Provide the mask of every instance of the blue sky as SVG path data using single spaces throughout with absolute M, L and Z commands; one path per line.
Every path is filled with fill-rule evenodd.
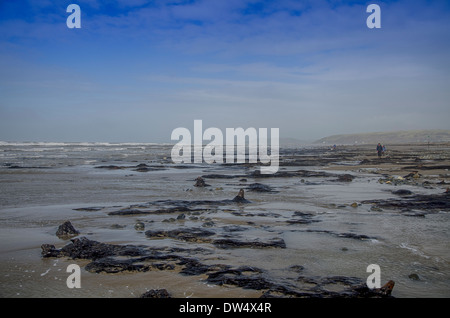
M 131 0 L 102 1 L 98 0 L 40 1 L 0 0 L 0 141 L 96 141 L 119 142 L 168 142 L 173 128 L 182 127 L 193 129 L 194 119 L 203 119 L 203 127 L 279 128 L 281 137 L 313 140 L 333 134 L 421 129 L 450 129 L 450 2 L 445 0 L 427 1 L 336 1 L 314 0 L 263 1 L 245 0 L 161 1 Z M 67 7 L 72 2 L 81 7 L 81 29 L 70 29 L 66 27 Z M 367 7 L 372 2 L 381 7 L 381 29 L 370 29 L 366 27 Z

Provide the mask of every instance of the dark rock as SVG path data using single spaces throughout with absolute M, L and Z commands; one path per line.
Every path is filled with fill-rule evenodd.
M 358 164 L 363 165 L 370 164 L 371 162 L 371 161 L 367 159 L 364 159 Z
M 163 209 L 159 209 L 151 212 L 151 213 L 156 214 L 165 214 L 181 212 L 189 212 L 194 211 L 189 208 L 185 206 L 178 206 L 176 207 L 169 208 Z M 204 211 L 204 209 L 199 209 L 200 211 Z
M 134 167 L 135 169 L 133 170 L 139 172 L 143 172 L 156 171 L 165 170 L 166 168 L 158 166 L 157 167 L 153 167 L 149 166 L 146 164 L 140 164 Z
M 5 166 L 8 166 L 8 169 L 50 169 L 53 167 L 49 167 L 33 166 L 24 166 L 10 165 L 6 164 Z
M 127 209 L 122 209 L 118 211 L 109 212 L 108 215 L 137 215 L 148 214 L 151 212 L 147 211 L 143 211 L 138 209 L 134 209 L 126 208 Z
M 218 247 L 223 249 L 236 248 L 286 248 L 286 245 L 283 239 L 275 239 L 267 242 L 253 241 L 240 241 L 233 239 L 228 238 L 226 239 L 217 239 L 213 241 L 213 244 Z
M 373 239 L 373 238 L 366 235 L 361 234 L 349 233 L 342 233 L 338 234 L 339 237 L 350 238 L 360 240 L 366 240 Z
M 250 201 L 246 199 L 245 200 L 244 194 L 244 190 L 242 189 L 241 188 L 237 196 L 232 200 L 233 202 L 242 203 L 250 203 Z
M 126 167 L 112 165 L 109 165 L 105 166 L 97 166 L 94 168 L 100 169 L 117 170 L 125 169 Z
M 288 268 L 298 273 L 303 271 L 304 270 L 304 266 L 300 265 L 294 265 Z
M 174 270 L 176 266 L 172 263 L 184 258 L 171 254 L 160 254 L 157 250 L 138 246 L 130 245 L 123 246 L 96 242 L 83 237 L 79 239 L 75 239 L 69 244 L 58 250 L 52 245 L 48 244 L 42 244 L 42 256 L 46 258 L 49 257 L 69 257 L 73 259 L 89 259 L 93 261 L 85 266 L 86 271 L 97 273 L 116 273 L 126 271 L 135 271 L 142 272 L 154 269 L 161 270 Z M 158 263 L 154 261 L 163 261 Z
M 382 212 L 383 210 L 379 207 L 375 205 L 371 206 L 370 210 L 376 212 Z
M 201 177 L 197 177 L 196 182 L 194 185 L 196 187 L 203 187 L 210 186 L 210 185 L 205 183 L 204 179 Z
M 380 298 L 391 297 L 391 294 L 393 289 L 395 285 L 394 281 L 390 280 L 384 285 L 380 288 L 376 289 L 369 289 L 365 284 L 361 286 L 358 288 L 353 288 L 354 292 L 357 294 L 352 296 L 355 297 L 365 297 Z
M 341 182 L 349 182 L 354 181 L 352 180 L 356 177 L 355 176 L 348 174 L 342 174 L 344 175 L 339 175 L 337 179 L 334 181 Z
M 215 234 L 215 232 L 203 229 L 197 228 L 194 228 L 190 229 L 177 229 L 168 231 L 168 236 L 172 238 L 175 238 L 179 240 L 193 242 L 200 242 L 209 241 L 208 237 L 209 237 Z
M 258 169 L 251 172 L 246 175 L 231 175 L 213 174 L 203 175 L 202 178 L 221 179 L 227 179 L 240 178 L 240 180 L 244 178 L 247 179 L 248 177 L 255 178 L 285 178 L 298 177 L 302 178 L 307 177 L 326 177 L 335 176 L 335 175 L 327 172 L 319 171 L 298 170 L 296 171 L 279 171 L 275 173 L 271 174 L 265 174 L 261 173 L 259 169 Z M 313 162 L 316 166 L 318 162 L 316 158 Z M 297 165 L 301 166 L 305 164 L 301 163 Z M 287 164 L 281 163 L 282 166 Z
M 116 170 L 133 169 L 134 171 L 141 172 L 155 171 L 164 170 L 165 168 L 161 166 L 156 167 L 152 167 L 142 163 L 136 166 L 122 166 L 112 165 L 96 166 L 95 168 L 99 169 Z
M 254 290 L 265 290 L 263 297 L 307 297 L 311 298 L 338 297 L 390 297 L 395 282 L 390 281 L 380 289 L 370 289 L 357 278 L 337 276 L 321 278 L 307 277 L 299 277 L 293 286 L 289 281 L 274 281 L 262 270 L 254 267 L 244 266 L 233 268 L 229 265 L 219 264 L 210 265 L 201 263 L 199 260 L 185 257 L 174 254 L 178 250 L 184 253 L 189 251 L 182 249 L 172 248 L 163 253 L 161 249 L 131 245 L 117 245 L 98 242 L 82 237 L 73 239 L 71 243 L 58 250 L 52 244 L 45 244 L 41 245 L 43 257 L 69 257 L 73 259 L 79 258 L 93 260 L 84 267 L 88 272 L 99 273 L 117 273 L 125 271 L 142 272 L 153 270 L 174 270 L 181 267 L 180 274 L 185 275 L 207 275 L 206 282 L 219 285 L 231 285 Z M 156 291 L 150 292 L 145 296 L 150 297 L 166 297 L 168 293 Z M 290 269 L 299 272 L 303 270 L 303 266 L 294 266 Z M 336 286 L 341 286 L 341 290 L 336 292 Z
M 402 168 L 405 169 L 412 169 L 429 170 L 448 170 L 450 169 L 450 165 L 438 165 L 426 166 L 422 164 L 414 166 L 406 166 Z
M 135 167 L 138 168 L 146 168 L 150 167 L 146 164 L 142 163 L 140 164 L 139 164 Z
M 327 285 L 333 285 L 340 284 L 344 286 L 344 290 L 341 292 L 336 294 L 332 292 L 327 293 L 333 297 L 341 297 L 364 298 L 382 298 L 389 297 L 395 284 L 393 281 L 390 281 L 380 288 L 378 289 L 369 289 L 366 283 L 358 283 L 359 278 L 346 277 L 338 276 L 334 276 L 336 277 L 331 277 L 321 280 L 321 288 L 326 290 Z
M 411 273 L 413 274 L 408 275 L 408 278 L 412 279 L 410 280 L 418 281 L 420 280 L 419 275 L 415 273 Z
M 387 208 L 399 210 L 423 210 L 430 214 L 433 211 L 450 211 L 450 196 L 446 193 L 440 193 L 442 194 L 420 195 L 413 195 L 406 198 L 400 199 L 378 200 L 368 200 L 360 202 L 366 204 L 376 204 L 376 206 L 383 208 Z
M 169 292 L 165 289 L 153 289 L 144 293 L 139 297 L 142 298 L 172 298 L 172 297 Z
M 230 225 L 228 226 L 224 226 L 223 229 L 225 232 L 231 232 L 229 233 L 235 232 L 247 230 L 248 228 L 242 226 L 236 225 Z
M 417 172 L 419 171 L 414 171 L 416 172 L 412 172 L 407 175 L 406 175 L 402 178 L 407 179 L 417 179 L 421 177 L 422 175 Z
M 296 216 L 308 218 L 315 216 L 315 214 L 313 213 L 307 212 L 295 211 L 293 214 L 293 216 Z
M 391 293 L 395 283 L 391 281 L 379 289 L 369 289 L 365 283 L 361 279 L 354 277 L 335 276 L 320 278 L 300 276 L 297 281 L 301 285 L 298 287 L 292 287 L 285 285 L 281 285 L 273 284 L 269 290 L 263 293 L 262 298 L 283 297 L 316 298 L 387 298 L 391 297 Z
M 217 267 L 200 263 L 198 260 L 192 259 L 182 259 L 181 261 L 176 264 L 184 266 L 182 270 L 181 269 L 180 274 L 188 276 L 199 275 L 201 275 L 214 270 Z
M 312 213 L 296 211 L 293 215 L 295 217 L 301 217 L 297 219 L 297 218 L 285 221 L 289 224 L 310 224 L 314 222 L 319 222 L 318 220 L 314 220 L 312 219 L 315 215 Z
M 61 225 L 59 226 L 57 232 L 56 230 L 56 235 L 60 238 L 64 239 L 69 238 L 75 236 L 77 236 L 80 232 L 74 228 L 70 221 L 66 221 Z
M 151 171 L 160 170 L 158 169 L 146 167 L 140 167 L 135 169 L 134 170 L 134 171 L 139 172 L 147 172 Z
M 325 233 L 333 235 L 339 237 L 344 238 L 348 238 L 360 240 L 365 240 L 378 239 L 375 237 L 371 237 L 363 234 L 347 233 L 337 233 L 332 231 L 326 230 L 319 230 L 307 229 L 306 232 Z
M 117 211 L 109 212 L 108 215 L 121 215 L 125 216 L 128 215 L 151 214 L 167 214 L 177 212 L 188 212 L 192 214 L 206 211 L 210 211 L 209 206 L 213 206 L 227 205 L 234 202 L 241 203 L 250 203 L 250 201 L 245 199 L 243 190 L 242 188 L 238 195 L 234 199 L 216 200 L 159 200 L 138 205 L 132 205 Z M 153 206 L 164 207 L 155 210 L 151 209 Z M 196 206 L 208 206 L 204 208 L 203 207 L 199 208 Z
M 275 285 L 269 281 L 262 275 L 263 271 L 257 268 L 247 266 L 243 266 L 235 269 L 227 269 L 219 271 L 214 272 L 208 275 L 206 282 L 218 285 L 232 285 L 240 287 L 246 289 L 253 289 L 257 290 L 268 289 Z
M 150 238 L 165 238 L 169 237 L 168 231 L 160 230 L 149 230 L 145 232 L 145 235 Z
M 309 177 L 328 177 L 333 176 L 335 175 L 330 173 L 319 171 L 298 170 L 296 171 L 279 171 L 273 174 L 263 174 L 258 170 L 256 170 L 248 175 L 251 177 L 256 178 L 277 178 L 281 177 L 285 178 L 298 177 L 302 178 Z
M 174 270 L 175 268 L 176 267 L 172 264 L 164 263 L 152 263 L 151 266 L 152 269 L 165 270 Z
M 42 244 L 41 246 L 42 252 L 41 250 L 41 254 L 44 258 L 51 257 L 58 257 L 60 253 L 60 251 L 56 249 L 57 248 L 53 245 L 49 244 Z
M 186 217 L 184 213 L 182 213 L 178 215 L 176 219 L 179 220 L 184 220 Z
M 84 237 L 72 239 L 71 243 L 58 250 L 57 257 L 65 256 L 74 259 L 89 259 L 94 260 L 115 255 L 124 256 L 133 256 L 142 255 L 143 251 L 141 248 L 134 246 L 127 246 L 108 244 L 90 240 Z M 45 257 L 52 257 L 49 253 L 48 246 L 43 247 L 42 255 Z M 50 254 L 56 254 L 54 252 Z
M 412 195 L 413 193 L 412 191 L 404 189 L 398 189 L 400 190 L 392 191 L 392 193 L 397 195 L 404 196 Z
M 83 211 L 92 212 L 99 211 L 105 208 L 103 207 L 88 207 L 84 208 L 77 208 L 72 210 L 79 211 Z
M 135 264 L 133 259 L 119 260 L 107 257 L 105 257 L 91 262 L 85 266 L 85 270 L 92 273 L 102 273 L 100 272 L 109 273 L 117 273 L 127 271 L 131 271 L 144 272 L 149 270 L 149 266 L 141 264 Z
M 215 225 L 216 224 L 212 221 L 207 221 L 203 223 L 202 226 L 203 227 L 214 227 Z
M 127 208 L 116 211 L 110 212 L 109 211 L 108 215 L 122 215 L 120 216 L 135 215 L 156 214 L 166 214 L 178 212 L 188 212 L 192 210 L 187 207 L 181 206 L 177 207 L 175 207 L 164 209 L 160 209 L 152 211 L 143 210 L 132 208 Z
M 310 224 L 314 222 L 318 222 L 319 221 L 315 221 L 308 219 L 293 219 L 285 221 L 289 224 Z
M 150 238 L 171 238 L 183 241 L 194 242 L 207 243 L 211 241 L 208 237 L 215 234 L 215 232 L 199 228 L 189 228 L 185 229 L 177 229 L 168 231 L 160 230 L 152 231 L 150 230 L 145 232 L 145 235 Z
M 418 217 L 423 218 L 427 215 L 424 213 L 413 211 L 408 211 L 406 212 L 402 212 L 402 215 L 410 217 Z
M 135 230 L 140 231 L 144 231 L 145 229 L 145 224 L 143 222 L 139 221 L 137 223 L 136 221 L 135 227 L 134 225 Z
M 252 183 L 254 184 L 250 184 L 247 188 L 249 191 L 260 192 L 276 192 L 269 186 L 264 184 L 258 183 Z
M 214 174 L 208 174 L 210 175 L 205 175 L 201 176 L 204 178 L 217 179 L 232 179 L 238 177 L 242 177 L 240 176 L 230 175 Z
M 126 225 L 114 224 L 113 223 L 110 227 L 110 228 L 115 229 L 122 229 L 126 227 Z

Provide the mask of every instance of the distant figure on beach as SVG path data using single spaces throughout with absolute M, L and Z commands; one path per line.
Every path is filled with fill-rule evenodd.
M 378 155 L 379 158 L 381 158 L 383 150 L 383 147 L 379 142 L 376 148 Z
M 386 150 L 386 149 L 385 145 L 382 145 L 382 153 L 385 154 Z

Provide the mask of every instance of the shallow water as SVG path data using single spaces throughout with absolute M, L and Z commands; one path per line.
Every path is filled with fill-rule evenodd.
M 205 179 L 212 186 L 205 188 L 192 187 L 196 177 L 208 174 L 244 175 L 256 169 L 241 166 L 195 165 L 174 165 L 169 159 L 171 146 L 150 144 L 30 143 L 15 144 L 0 143 L 0 238 L 1 297 L 137 297 L 151 288 L 166 288 L 174 297 L 260 297 L 261 291 L 208 284 L 203 281 L 206 276 L 183 276 L 174 271 L 152 271 L 141 273 L 95 274 L 82 270 L 82 289 L 70 289 L 66 287 L 67 265 L 74 263 L 84 266 L 90 261 L 60 258 L 43 259 L 40 254 L 42 244 L 47 243 L 62 247 L 70 241 L 55 237 L 56 228 L 68 219 L 85 237 L 102 242 L 155 246 L 177 246 L 191 250 L 201 246 L 205 252 L 189 256 L 195 257 L 208 264 L 248 265 L 264 269 L 266 275 L 273 280 L 294 283 L 299 275 L 310 277 L 343 276 L 359 277 L 364 280 L 370 275 L 366 271 L 368 264 L 378 264 L 381 269 L 381 282 L 395 281 L 394 297 L 450 297 L 450 284 L 449 213 L 444 211 L 427 214 L 423 217 L 407 216 L 394 210 L 372 211 L 369 204 L 360 204 L 362 200 L 399 198 L 391 193 L 392 185 L 378 183 L 379 176 L 370 169 L 361 169 L 351 173 L 358 177 L 351 182 L 333 182 L 331 177 L 250 178 Z M 227 226 L 242 227 L 232 235 L 251 241 L 281 238 L 286 244 L 286 249 L 274 248 L 253 249 L 249 248 L 222 249 L 207 243 L 189 243 L 166 239 L 154 240 L 135 230 L 134 225 L 137 220 L 143 221 L 147 230 L 172 229 L 182 227 L 202 227 L 206 221 L 213 221 L 213 226 L 206 228 L 219 232 Z M 180 221 L 166 222 L 168 218 L 176 218 L 177 214 L 165 215 L 111 216 L 106 213 L 137 204 L 144 204 L 158 200 L 218 200 L 232 199 L 240 189 L 257 182 L 269 185 L 277 192 L 262 193 L 246 191 L 246 198 L 252 202 L 244 205 L 233 204 L 210 207 L 199 219 L 189 218 Z M 442 189 L 405 185 L 400 188 L 423 194 L 441 193 Z M 310 213 L 311 224 L 292 224 L 287 221 L 299 219 L 295 212 Z M 295 171 L 299 169 L 323 172 L 324 166 L 280 167 L 281 171 Z M 155 171 L 139 172 L 132 168 L 141 163 L 154 167 Z M 370 239 L 358 239 L 342 236 L 346 233 L 365 235 Z M 128 167 L 114 170 L 96 168 L 110 165 Z M 98 211 L 79 211 L 74 209 L 97 206 Z M 358 161 L 347 159 L 342 161 L 342 166 L 351 165 Z M 300 156 L 309 152 L 305 150 L 288 150 Z M 300 274 L 292 271 L 292 266 L 303 266 Z M 349 173 L 342 169 L 329 172 L 335 174 Z M 409 274 L 418 274 L 419 280 L 409 278 Z M 359 203 L 356 207 L 349 206 L 354 202 Z

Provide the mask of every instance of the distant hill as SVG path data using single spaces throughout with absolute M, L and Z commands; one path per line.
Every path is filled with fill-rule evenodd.
M 280 138 L 279 141 L 280 146 L 287 147 L 296 147 L 300 146 L 307 145 L 311 144 L 313 142 L 310 140 L 301 140 L 293 138 L 289 138 L 283 137 L 284 138 Z
M 319 139 L 313 143 L 317 144 L 319 143 L 324 144 L 373 144 L 382 143 L 391 144 L 414 143 L 439 142 L 450 142 L 450 130 L 412 130 L 408 131 L 382 132 L 351 134 L 335 135 Z

